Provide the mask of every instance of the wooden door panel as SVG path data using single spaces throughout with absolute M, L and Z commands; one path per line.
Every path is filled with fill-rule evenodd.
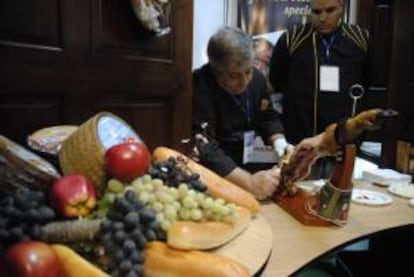
M 37 48 L 44 47 L 60 47 L 60 19 L 59 0 L 18 1 L 14 0 L 2 0 L 0 6 L 0 36 L 2 44 L 6 43 L 11 45 L 30 48 L 31 47 Z
M 61 123 L 61 102 L 59 97 L 51 96 L 36 96 L 21 94 L 2 94 L 0 96 L 0 116 L 1 120 L 0 129 L 0 134 L 13 134 L 13 139 L 25 145 L 28 136 L 33 132 L 46 126 L 53 126 Z
M 60 124 L 80 124 L 97 113 L 104 110 L 117 114 L 132 125 L 151 148 L 161 145 L 179 148 L 181 139 L 190 135 L 191 96 L 192 17 L 193 1 L 171 1 L 170 33 L 160 37 L 144 29 L 137 19 L 128 1 L 102 0 L 40 0 L 36 1 L 22 0 L 3 0 L 0 4 L 0 104 L 0 115 L 4 118 L 13 117 L 23 127 L 19 129 L 10 122 L 2 122 L 0 132 L 4 135 L 20 140 L 35 129 Z
M 414 143 L 414 129 L 413 125 L 414 115 L 414 99 L 412 96 L 414 89 L 414 56 L 413 52 L 414 42 L 414 27 L 412 23 L 412 11 L 414 8 L 414 1 L 408 0 L 400 0 L 394 1 L 393 8 L 393 34 L 391 42 L 391 53 L 389 89 L 388 101 L 391 107 L 399 111 L 401 116 L 389 126 L 389 130 L 385 135 L 385 141 L 383 151 L 384 165 L 391 167 L 395 167 L 396 163 L 396 157 L 397 141 L 402 140 L 410 143 Z
M 92 34 L 93 42 L 92 47 L 95 53 L 118 55 L 128 59 L 135 59 L 154 60 L 172 63 L 173 47 L 174 38 L 172 34 L 158 37 L 144 29 L 135 15 L 128 1 L 101 0 L 92 2 L 93 9 L 92 22 Z
M 121 117 L 129 123 L 140 136 L 142 140 L 146 143 L 149 149 L 153 150 L 156 146 L 169 144 L 172 136 L 172 129 L 171 120 L 173 116 L 171 105 L 171 101 L 165 100 L 150 99 L 140 100 L 139 101 L 126 98 L 122 99 L 107 98 L 101 100 L 99 106 L 100 110 L 110 111 Z
M 174 116 L 173 109 L 173 98 L 167 98 L 163 97 L 155 98 L 145 98 L 127 93 L 118 92 L 116 93 L 106 91 L 99 94 L 83 94 L 81 103 L 78 102 L 79 96 L 75 95 L 66 95 L 64 101 L 65 105 L 65 109 L 63 110 L 64 118 L 70 118 L 69 124 L 81 124 L 96 114 L 102 111 L 107 111 L 115 114 L 123 119 L 131 125 L 145 142 L 150 149 L 154 149 L 158 145 L 171 145 L 173 134 L 173 126 L 171 122 Z

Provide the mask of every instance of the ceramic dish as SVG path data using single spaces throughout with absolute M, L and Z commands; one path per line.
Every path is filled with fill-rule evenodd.
M 414 184 L 395 184 L 397 185 L 393 185 L 388 188 L 388 191 L 398 196 L 406 198 L 414 198 Z
M 374 206 L 379 206 L 391 204 L 393 201 L 392 197 L 386 194 L 379 192 L 371 190 L 362 189 L 358 189 L 354 188 L 352 192 L 352 201 L 359 204 Z

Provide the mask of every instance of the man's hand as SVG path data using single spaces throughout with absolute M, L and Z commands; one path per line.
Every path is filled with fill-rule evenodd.
M 271 196 L 276 190 L 279 184 L 280 180 L 280 169 L 276 166 L 271 169 L 259 171 L 251 175 L 251 191 L 255 196 L 258 200 L 262 200 L 266 198 Z

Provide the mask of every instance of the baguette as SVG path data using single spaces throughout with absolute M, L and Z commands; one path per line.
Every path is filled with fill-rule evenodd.
M 246 277 L 250 276 L 247 268 L 243 265 L 234 260 L 217 254 L 193 250 L 177 250 L 170 247 L 165 243 L 155 241 L 146 243 L 145 248 L 144 277 L 195 277 Z
M 220 246 L 230 241 L 247 228 L 251 217 L 251 212 L 247 209 L 239 206 L 238 213 L 238 218 L 233 222 L 218 222 L 214 221 L 202 222 L 178 221 L 171 225 L 167 232 L 167 242 L 169 246 L 179 249 L 205 250 Z
M 158 162 L 167 161 L 169 157 L 173 157 L 179 160 L 184 160 L 185 162 L 186 169 L 194 173 L 198 173 L 200 176 L 200 181 L 204 183 L 207 187 L 207 193 L 216 198 L 221 198 L 228 202 L 233 203 L 246 208 L 249 209 L 252 214 L 257 214 L 260 207 L 259 203 L 252 194 L 231 182 L 223 178 L 209 169 L 194 161 L 178 151 L 165 147 L 157 147 L 153 152 L 153 161 Z

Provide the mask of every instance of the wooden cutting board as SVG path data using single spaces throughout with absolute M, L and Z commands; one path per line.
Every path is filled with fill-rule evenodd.
M 252 277 L 254 275 L 263 267 L 271 253 L 273 241 L 272 232 L 270 225 L 262 215 L 258 214 L 251 220 L 247 229 L 227 244 L 219 248 L 211 251 L 213 252 L 233 259 L 241 263 L 247 267 Z

